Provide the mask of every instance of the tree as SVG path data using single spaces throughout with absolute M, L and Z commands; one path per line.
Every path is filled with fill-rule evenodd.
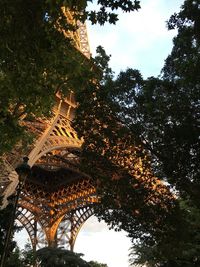
M 96 214 L 99 218 L 104 220 L 117 230 L 123 229 L 128 232 L 132 238 L 138 238 L 142 236 L 144 239 L 148 239 L 155 234 L 157 230 L 162 231 L 163 224 L 169 212 L 175 213 L 173 209 L 175 202 L 169 189 L 160 181 L 154 175 L 151 166 L 151 159 L 140 138 L 132 134 L 130 130 L 121 120 L 119 114 L 121 107 L 119 107 L 118 96 L 114 97 L 114 93 L 116 88 L 115 83 L 112 79 L 112 73 L 108 74 L 108 66 L 102 61 L 98 63 L 104 67 L 107 73 L 105 80 L 98 84 L 77 92 L 77 99 L 80 103 L 77 113 L 75 125 L 78 133 L 84 137 L 84 143 L 82 157 L 82 165 L 83 171 L 87 171 L 97 184 L 97 191 L 101 199 L 100 203 L 95 208 Z M 139 76 L 137 81 L 142 81 L 138 72 L 133 72 Z M 126 84 L 122 83 L 123 91 Z
M 87 86 L 74 86 L 79 104 L 76 126 L 77 131 L 85 138 L 82 156 L 82 169 L 92 176 L 97 186 L 97 192 L 101 198 L 101 202 L 96 206 L 96 214 L 117 230 L 125 229 L 133 239 L 139 242 L 136 246 L 140 259 L 145 259 L 150 265 L 153 258 L 153 263 L 163 267 L 172 264 L 176 266 L 199 266 L 199 238 L 196 234 L 199 228 L 199 157 L 199 98 L 200 94 L 199 73 L 200 68 L 199 25 L 200 16 L 199 1 L 186 0 L 180 12 L 172 16 L 168 23 L 169 28 L 178 27 L 178 34 L 174 41 L 174 46 L 171 54 L 166 60 L 160 78 L 151 77 L 144 80 L 138 70 L 129 69 L 120 73 L 115 80 L 107 65 L 107 56 L 100 57 L 96 63 L 103 72 L 101 81 L 87 83 Z M 47 12 L 47 29 L 51 29 L 57 20 L 52 20 Z M 2 69 L 2 78 L 12 66 L 8 64 L 9 68 Z M 10 51 L 4 43 L 5 56 Z M 103 2 L 105 7 L 112 2 L 111 1 Z M 4 112 L 10 111 L 12 106 L 8 106 Z M 85 77 L 92 77 L 88 71 Z M 52 31 L 57 36 L 57 31 Z M 2 61 L 2 67 L 6 62 Z M 70 82 L 74 81 L 73 76 Z M 104 52 L 100 49 L 100 53 Z
M 31 137 L 27 132 L 26 125 L 26 120 L 34 120 L 35 117 L 42 117 L 51 116 L 51 109 L 55 102 L 55 95 L 58 91 L 63 98 L 68 94 L 68 90 L 85 87 L 93 80 L 95 76 L 91 68 L 93 61 L 89 62 L 75 47 L 74 40 L 72 37 L 76 28 L 76 20 L 79 19 L 84 22 L 88 18 L 94 23 L 104 24 L 104 22 L 115 23 L 118 18 L 114 11 L 119 8 L 126 12 L 139 9 L 139 1 L 99 1 L 100 11 L 85 11 L 88 1 L 84 0 L 80 1 L 53 1 L 49 0 L 39 1 L 32 1 L 12 0 L 8 2 L 4 0 L 0 2 L 1 15 L 0 28 L 1 39 L 0 48 L 0 154 L 11 150 L 20 141 L 25 148 Z M 73 21 L 67 21 L 65 11 L 69 9 L 74 14 Z M 2 217 L 0 223 L 4 224 L 4 212 L 1 213 Z M 4 239 L 3 225 L 1 234 Z M 112 12 L 108 12 L 110 8 Z
M 90 261 L 87 263 L 89 263 L 91 267 L 108 267 L 107 264 L 99 263 L 95 261 Z
M 82 259 L 83 254 L 77 253 L 67 250 L 60 248 L 53 248 L 47 247 L 41 249 L 36 252 L 37 256 L 37 260 L 39 260 L 40 266 L 49 267 L 56 266 L 60 267 L 65 266 L 74 267 L 78 266 L 83 267 L 109 267 L 105 264 L 99 263 L 95 261 L 91 261 L 87 262 Z
M 134 127 L 136 120 L 139 120 L 139 129 L 138 134 L 145 139 L 148 148 L 151 152 L 159 161 L 159 168 L 162 172 L 162 176 L 166 175 L 166 180 L 178 190 L 182 197 L 189 196 L 199 207 L 199 152 L 199 136 L 198 132 L 199 128 L 199 97 L 200 93 L 199 84 L 199 68 L 200 64 L 199 51 L 200 46 L 199 31 L 198 25 L 200 12 L 198 4 L 198 1 L 185 1 L 181 11 L 177 14 L 172 16 L 168 24 L 170 28 L 174 27 L 178 27 L 178 34 L 174 41 L 174 45 L 171 53 L 166 60 L 162 73 L 161 79 L 150 77 L 145 83 L 143 89 L 136 96 L 134 107 L 127 112 L 135 110 L 130 127 Z
M 180 12 L 172 16 L 168 24 L 169 28 L 178 27 L 178 34 L 174 41 L 174 47 L 166 62 L 159 78 L 151 77 L 144 80 L 138 70 L 128 69 L 120 73 L 114 80 L 111 73 L 97 88 L 79 92 L 81 97 L 87 94 L 88 98 L 80 104 L 77 119 L 78 128 L 86 140 L 83 155 L 83 165 L 85 170 L 89 169 L 93 178 L 100 184 L 99 193 L 101 197 L 101 203 L 102 209 L 97 211 L 98 215 L 106 220 L 113 227 L 126 230 L 132 237 L 140 239 L 138 246 L 138 253 L 146 258 L 150 255 L 149 259 L 154 258 L 154 263 L 159 266 L 173 264 L 177 266 L 199 266 L 199 237 L 194 237 L 198 227 L 200 182 L 199 177 L 199 155 L 200 151 L 199 126 L 200 113 L 199 108 L 200 85 L 199 80 L 200 61 L 199 54 L 200 49 L 199 42 L 200 31 L 199 22 L 200 14 L 199 1 L 186 0 Z M 167 183 L 175 197 L 170 198 L 169 190 L 164 186 Z M 142 167 L 143 172 L 139 172 L 138 166 Z M 149 199 L 160 200 L 152 203 Z M 140 158 L 141 165 L 137 164 Z M 136 212 L 131 214 L 131 209 Z M 184 207 L 182 203 L 188 203 Z M 192 221 L 196 222 L 195 227 Z
M 22 264 L 21 260 L 20 249 L 16 246 L 15 248 L 9 256 L 9 257 L 5 264 L 6 267 L 24 267 L 26 266 Z
M 41 267 L 63 267 L 65 266 L 74 267 L 78 266 L 83 267 L 90 267 L 90 264 L 85 261 L 82 259 L 81 258 L 82 254 L 75 253 L 71 251 L 66 250 L 59 248 L 53 248 L 47 247 L 41 249 L 36 252 L 37 256 L 37 259 Z
M 100 11 L 85 11 L 88 1 L 84 0 L 80 1 L 54 1 L 50 0 L 38 1 L 30 1 L 15 0 L 7 1 L 4 0 L 0 2 L 1 15 L 0 26 L 1 41 L 0 48 L 0 130 L 0 153 L 11 150 L 14 145 L 21 140 L 25 143 L 29 141 L 24 121 L 36 117 L 50 116 L 52 107 L 55 103 L 55 95 L 58 90 L 64 98 L 71 89 L 87 86 L 87 83 L 94 79 L 94 73 L 91 72 L 91 64 L 75 47 L 74 33 L 77 26 L 77 19 L 84 21 L 87 17 L 94 23 L 98 22 L 102 25 L 105 21 L 116 22 L 117 16 L 113 14 L 114 10 L 120 8 L 126 12 L 135 10 L 139 8 L 139 1 L 99 1 Z M 69 9 L 74 15 L 72 20 L 66 18 L 66 13 Z M 111 12 L 107 11 L 110 7 L 113 11 Z
M 1 105 L 0 114 L 0 123 L 1 129 L 0 140 L 1 153 L 6 150 L 10 150 L 17 141 L 21 140 L 25 131 L 24 118 L 38 116 L 50 115 L 52 106 L 55 101 L 55 95 L 58 90 L 65 96 L 70 88 L 76 87 L 77 80 L 80 81 L 79 85 L 83 84 L 83 79 L 87 64 L 83 64 L 84 58 L 81 54 L 77 52 L 70 37 L 66 37 L 63 33 L 74 29 L 72 23 L 66 21 L 66 17 L 58 0 L 54 3 L 50 1 L 19 1 L 1 1 L 0 5 L 2 12 L 0 27 L 0 31 L 2 38 L 0 49 L 0 101 Z
M 6 209 L 0 210 L 0 260 L 2 259 L 2 255 L 3 255 L 6 237 L 8 230 L 9 227 L 11 222 L 10 223 L 11 215 L 13 210 L 13 206 L 14 205 L 10 204 L 5 208 Z M 9 261 L 12 266 L 12 264 L 11 263 L 15 261 L 18 257 L 18 252 L 16 244 L 16 242 L 12 239 L 15 231 L 19 231 L 20 229 L 21 228 L 15 225 L 13 227 L 13 231 L 11 236 L 11 240 L 9 240 L 8 251 L 6 252 L 7 254 L 7 259 L 11 258 Z M 12 254 L 15 249 L 17 250 Z
M 156 243 L 152 245 L 142 241 L 143 240 L 137 240 L 133 245 L 130 255 L 130 262 L 133 264 L 137 264 L 142 267 L 146 263 L 148 267 L 159 266 L 175 266 L 179 267 L 184 266 L 186 267 L 199 266 L 200 260 L 199 256 L 200 248 L 199 246 L 200 236 L 198 232 L 199 226 L 199 218 L 200 214 L 199 209 L 194 206 L 190 201 L 186 201 L 180 200 L 180 207 L 179 214 L 174 218 L 177 226 L 175 231 L 172 232 L 170 228 L 165 230 L 165 232 L 158 239 L 157 237 Z M 169 227 L 174 223 L 170 222 Z
M 107 22 L 115 24 L 118 19 L 118 15 L 114 12 L 112 11 L 115 11 L 120 8 L 123 12 L 128 12 L 140 9 L 140 1 L 134 0 L 133 1 L 129 0 L 122 0 L 118 1 L 114 0 L 101 0 L 96 3 L 99 5 L 99 11 L 94 10 L 90 11 L 86 11 L 84 14 L 92 23 L 93 24 L 98 23 L 101 25 Z M 89 1 L 84 1 L 87 2 Z
M 34 266 L 34 265 L 36 261 L 36 255 L 35 250 L 34 252 L 31 246 L 32 245 L 28 243 L 26 244 L 25 245 L 24 250 L 23 248 L 20 252 L 21 264 L 26 267 L 29 267 Z
M 108 267 L 107 264 L 99 263 L 95 261 L 93 261 L 87 262 L 82 259 L 83 254 L 79 253 L 75 253 L 71 251 L 60 248 L 54 248 L 46 247 L 38 250 L 35 253 L 28 242 L 22 250 L 21 251 L 17 245 L 11 254 L 10 254 L 9 258 L 6 263 L 6 267 L 30 267 L 36 264 L 42 267 L 43 266 L 48 267 L 56 267 L 56 266 L 60 267 L 64 266 L 75 267 L 79 266 L 82 267 Z

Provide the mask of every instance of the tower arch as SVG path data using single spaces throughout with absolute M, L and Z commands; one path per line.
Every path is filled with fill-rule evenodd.
M 84 141 L 78 138 L 77 134 L 71 125 L 71 123 L 75 115 L 76 103 L 73 91 L 69 90 L 69 94 L 65 99 L 61 99 L 59 92 L 55 95 L 56 100 L 56 104 L 52 111 L 53 115 L 51 119 L 45 118 L 35 118 L 35 120 L 29 121 L 25 119 L 23 122 L 29 131 L 35 135 L 35 140 L 28 146 L 24 148 L 22 143 L 14 147 L 12 152 L 3 156 L 3 163 L 1 166 L 2 171 L 0 175 L 0 193 L 4 198 L 2 207 L 7 206 L 7 197 L 15 193 L 19 178 L 15 169 L 25 154 L 29 159 L 28 163 L 31 168 L 31 173 L 25 180 L 18 202 L 18 206 L 16 215 L 17 219 L 24 227 L 27 231 L 34 249 L 38 246 L 42 245 L 57 246 L 65 241 L 72 250 L 77 236 L 82 225 L 93 212 L 92 206 L 97 204 L 99 200 L 96 191 L 96 186 L 93 180 L 86 174 L 81 172 L 79 168 L 81 147 Z M 71 36 L 75 39 L 76 48 L 86 57 L 90 57 L 87 35 L 85 24 L 78 22 L 78 31 Z M 72 19 L 69 10 L 63 10 L 68 19 Z

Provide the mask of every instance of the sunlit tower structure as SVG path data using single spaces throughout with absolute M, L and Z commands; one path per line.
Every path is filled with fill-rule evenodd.
M 31 168 L 31 174 L 27 177 L 19 197 L 16 214 L 16 218 L 23 226 L 27 231 L 31 241 L 34 250 L 43 246 L 58 247 L 64 247 L 73 250 L 74 245 L 78 232 L 83 224 L 93 213 L 93 205 L 98 202 L 95 186 L 90 178 L 79 170 L 80 154 L 81 148 L 83 141 L 78 138 L 76 133 L 71 124 L 75 114 L 76 104 L 74 94 L 71 90 L 68 96 L 62 101 L 58 94 L 56 97 L 56 104 L 53 110 L 54 116 L 50 119 L 45 119 L 37 118 L 34 120 L 25 122 L 29 130 L 35 134 L 36 138 L 32 145 L 23 150 L 19 143 L 10 153 L 4 155 L 0 167 L 0 194 L 3 198 L 2 208 L 6 206 L 8 202 L 7 198 L 15 193 L 19 179 L 16 168 L 21 161 L 26 150 L 26 155 L 29 159 L 28 163 Z M 71 33 L 76 47 L 85 57 L 90 58 L 90 52 L 85 24 L 78 22 L 78 31 Z M 64 9 L 67 19 L 73 20 L 71 13 Z

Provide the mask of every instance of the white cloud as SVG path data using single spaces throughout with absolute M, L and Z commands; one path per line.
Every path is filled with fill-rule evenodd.
M 170 15 L 179 10 L 179 8 L 183 2 L 183 0 L 144 0 L 140 2 L 142 7 L 138 12 L 128 13 L 120 13 L 119 20 L 116 25 L 94 26 L 89 25 L 88 30 L 91 50 L 94 55 L 96 46 L 101 45 L 104 47 L 107 53 L 112 55 L 111 62 L 111 67 L 117 72 L 128 67 L 137 68 L 142 71 L 145 77 L 152 75 L 158 75 L 163 65 L 165 59 L 170 52 L 172 45 L 172 39 L 176 32 L 174 31 L 168 31 L 166 27 L 166 22 Z
M 83 258 L 88 261 L 94 260 L 102 263 L 106 263 L 110 267 L 128 267 L 128 260 L 129 248 L 131 247 L 131 243 L 128 237 L 126 237 L 126 233 L 122 231 L 120 232 L 116 232 L 113 230 L 108 230 L 108 226 L 103 222 L 99 223 L 95 217 L 93 216 L 84 224 L 77 238 L 75 245 L 75 252 L 79 252 L 85 255 Z
M 91 216 L 83 226 L 81 229 L 81 232 L 84 236 L 85 234 L 89 235 L 93 235 L 93 233 L 100 233 L 106 230 L 104 229 L 107 229 L 107 225 L 103 221 L 99 222 L 97 218 L 94 216 L 92 216 L 92 218 Z

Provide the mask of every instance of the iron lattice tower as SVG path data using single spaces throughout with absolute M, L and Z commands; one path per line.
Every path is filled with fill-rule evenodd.
M 38 118 L 33 121 L 26 121 L 26 125 L 37 137 L 35 141 L 30 147 L 26 148 L 26 154 L 29 159 L 29 164 L 32 168 L 31 174 L 26 181 L 20 195 L 16 217 L 27 231 L 34 249 L 46 246 L 61 246 L 73 250 L 74 245 L 78 232 L 83 224 L 93 213 L 93 204 L 98 202 L 95 186 L 87 175 L 79 171 L 79 161 L 81 146 L 83 141 L 78 138 L 76 133 L 71 124 L 74 114 L 76 108 L 76 104 L 73 92 L 70 92 L 67 98 L 63 101 L 56 95 L 57 103 L 53 111 L 54 115 L 51 120 Z M 7 197 L 14 193 L 18 182 L 18 173 L 14 170 L 23 156 L 20 143 L 10 153 L 3 156 L 2 160 L 0 176 L 0 193 L 3 197 L 3 204 L 2 208 L 8 204 Z M 90 58 L 90 52 L 89 48 L 86 28 L 85 24 L 79 23 L 79 28 L 77 32 L 73 34 L 76 46 L 86 57 Z M 71 20 L 72 18 L 69 11 L 64 10 L 67 18 Z

